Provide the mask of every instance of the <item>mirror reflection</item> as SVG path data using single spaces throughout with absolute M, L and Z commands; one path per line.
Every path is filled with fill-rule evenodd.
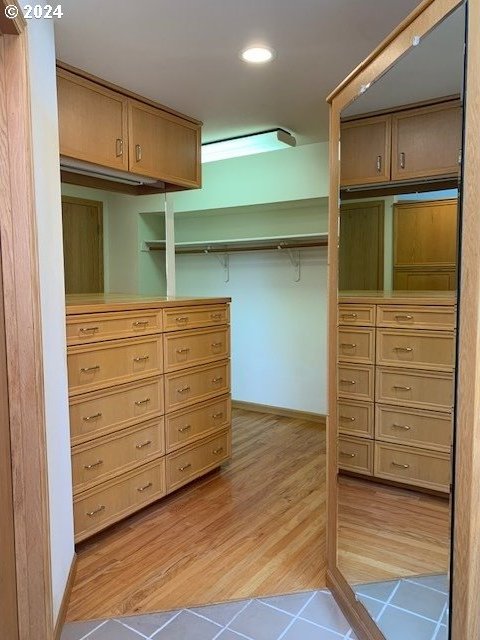
M 465 12 L 463 5 L 420 41 L 382 77 L 346 108 L 341 117 L 341 186 L 338 313 L 338 566 L 387 640 L 439 640 L 448 638 L 449 580 L 451 533 L 452 464 L 458 248 L 459 186 L 461 155 Z

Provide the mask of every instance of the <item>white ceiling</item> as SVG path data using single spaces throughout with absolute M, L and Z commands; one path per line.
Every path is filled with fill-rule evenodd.
M 204 142 L 279 126 L 292 131 L 300 144 L 328 140 L 328 111 L 325 101 L 327 94 L 418 4 L 418 0 L 102 0 L 62 0 L 63 17 L 56 21 L 57 58 L 204 121 Z M 268 65 L 257 67 L 247 65 L 237 57 L 240 50 L 253 43 L 266 43 L 277 51 L 277 58 Z

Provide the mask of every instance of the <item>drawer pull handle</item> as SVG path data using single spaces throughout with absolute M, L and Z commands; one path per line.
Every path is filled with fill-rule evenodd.
M 355 313 L 344 313 L 339 316 L 343 319 L 347 319 L 350 318 L 354 319 L 358 317 L 359 316 Z
M 136 327 L 145 327 L 149 325 L 149 321 L 135 321 L 134 323 L 133 321 L 133 326 Z
M 216 313 L 211 313 L 210 317 L 214 320 L 220 320 L 222 318 L 222 314 L 218 312 Z
M 411 315 L 407 314 L 408 315 L 395 315 L 395 319 L 398 321 L 407 320 L 413 320 L 415 316 Z
M 135 400 L 135 405 L 138 406 L 145 405 L 143 404 L 147 404 L 152 400 L 148 397 L 142 400 L 136 401 Z
M 186 347 L 182 348 L 180 348 L 175 351 L 179 354 L 186 353 L 188 353 L 190 350 L 190 348 Z
M 215 455 L 217 455 L 223 452 L 223 447 L 219 447 L 219 448 L 213 450 L 212 453 Z
M 135 154 L 136 162 L 140 162 L 142 159 L 142 149 L 140 144 L 136 144 L 135 147 Z
M 149 360 L 149 356 L 147 355 L 142 356 L 134 357 L 133 360 L 135 362 L 140 362 Z
M 148 482 L 147 484 L 141 487 L 137 488 L 137 491 L 141 493 L 142 493 L 153 486 L 153 484 L 152 482 Z
M 409 469 L 410 467 L 410 465 L 408 464 L 404 464 L 398 463 L 392 460 L 391 465 L 398 468 Z
M 184 387 L 178 388 L 177 391 L 179 393 L 184 393 L 190 391 L 191 386 L 186 386 Z
M 342 384 L 355 385 L 356 383 L 356 381 L 355 380 L 341 379 L 340 378 L 340 383 Z
M 123 139 L 119 138 L 117 138 L 116 141 L 116 157 L 119 157 L 123 155 Z
M 100 330 L 98 326 L 95 327 L 92 327 L 80 328 L 80 333 L 85 334 L 94 333 Z
M 89 517 L 93 517 L 100 513 L 106 509 L 105 505 L 100 505 L 98 508 L 85 514 Z
M 185 425 L 185 426 L 178 429 L 179 432 L 182 433 L 183 433 L 191 429 L 191 425 Z
M 344 457 L 355 458 L 357 454 L 356 453 L 352 453 L 343 451 L 339 451 L 340 455 Z
M 181 322 L 183 323 L 188 322 L 189 318 L 188 316 L 180 316 L 182 317 L 177 317 L 175 318 L 176 322 Z
M 405 154 L 406 153 L 402 152 L 400 154 L 400 167 L 401 169 L 405 169 L 406 164 L 405 161 Z
M 89 416 L 83 417 L 83 420 L 86 422 L 97 419 L 101 417 L 102 417 L 102 413 L 100 412 L 97 413 Z
M 343 420 L 353 422 L 357 421 L 355 417 L 344 416 L 340 416 L 340 419 Z
M 103 460 L 99 459 L 99 460 L 93 463 L 86 465 L 84 465 L 84 469 L 86 470 L 90 470 L 100 466 L 103 464 Z
M 382 164 L 382 156 L 380 155 L 378 155 L 376 161 L 376 169 L 377 173 L 381 174 Z
M 340 347 L 345 348 L 350 348 L 352 349 L 357 347 L 357 344 L 355 343 L 342 343 L 341 342 Z
M 95 365 L 95 366 L 81 368 L 80 371 L 82 373 L 91 373 L 100 370 L 100 366 L 99 365 Z
M 398 423 L 393 423 L 392 426 L 393 428 L 400 429 L 407 431 L 411 430 L 411 427 L 407 425 L 397 424 Z
M 412 389 L 412 387 L 411 386 L 401 385 L 395 385 L 394 384 L 393 389 L 397 390 L 406 391 L 411 391 Z
M 394 351 L 410 353 L 413 352 L 413 348 L 407 347 L 394 347 Z
M 182 472 L 186 470 L 192 466 L 191 463 L 187 463 L 187 464 L 178 468 L 179 471 Z
M 211 347 L 214 348 L 220 348 L 222 346 L 222 342 L 215 342 L 211 344 Z
M 214 419 L 217 419 L 223 417 L 223 410 L 222 412 L 218 412 L 212 415 L 213 420 Z
M 136 445 L 136 449 L 140 449 L 139 450 L 152 444 L 152 442 L 151 440 L 147 440 L 146 442 L 140 443 Z
M 222 381 L 223 379 L 223 377 L 221 376 L 217 376 L 212 379 L 212 383 L 216 383 Z

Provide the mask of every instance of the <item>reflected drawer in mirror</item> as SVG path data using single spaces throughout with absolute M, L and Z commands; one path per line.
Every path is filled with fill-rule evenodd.
M 373 442 L 365 439 L 359 439 L 351 437 L 341 436 L 338 440 L 337 456 L 339 469 L 347 470 L 366 475 L 373 475 Z
M 375 305 L 360 305 L 340 304 L 338 308 L 338 321 L 339 325 L 375 326 Z
M 454 366 L 455 350 L 455 342 L 453 332 L 414 331 L 389 329 L 377 329 L 377 364 L 397 366 L 420 369 L 447 371 L 452 371 Z
M 403 369 L 376 368 L 376 402 L 437 410 L 452 411 L 454 387 L 452 374 L 436 372 L 410 371 Z
M 377 310 L 377 326 L 382 327 L 397 327 L 427 329 L 452 330 L 455 328 L 456 320 L 455 316 L 456 312 L 454 306 L 435 306 L 431 305 L 418 307 L 410 306 L 378 305 Z
M 370 401 L 374 400 L 374 370 L 373 366 L 365 365 L 358 365 L 338 364 L 338 396 L 342 398 L 346 398 Z
M 374 434 L 374 418 L 373 403 L 363 402 L 351 400 L 340 400 L 337 405 L 337 410 L 338 432 L 342 434 L 352 435 L 360 437 L 372 438 Z
M 339 362 L 346 362 L 370 364 L 374 364 L 375 352 L 375 330 L 366 328 L 339 328 L 338 333 L 338 358 Z
M 446 452 L 450 451 L 452 440 L 452 414 L 427 411 L 416 409 L 407 409 L 376 404 L 376 439 Z

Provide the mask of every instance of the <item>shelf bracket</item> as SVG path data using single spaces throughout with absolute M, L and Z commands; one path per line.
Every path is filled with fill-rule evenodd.
M 228 253 L 223 254 L 221 255 L 215 252 L 213 254 L 219 262 L 222 267 L 224 271 L 224 283 L 228 283 L 230 279 L 230 258 Z M 209 248 L 205 249 L 206 254 L 210 253 Z
M 288 247 L 282 244 L 278 245 L 278 250 L 286 250 L 288 254 L 291 263 L 294 268 L 294 275 L 293 282 L 300 282 L 301 278 L 301 265 L 300 250 L 295 250 L 295 251 Z

